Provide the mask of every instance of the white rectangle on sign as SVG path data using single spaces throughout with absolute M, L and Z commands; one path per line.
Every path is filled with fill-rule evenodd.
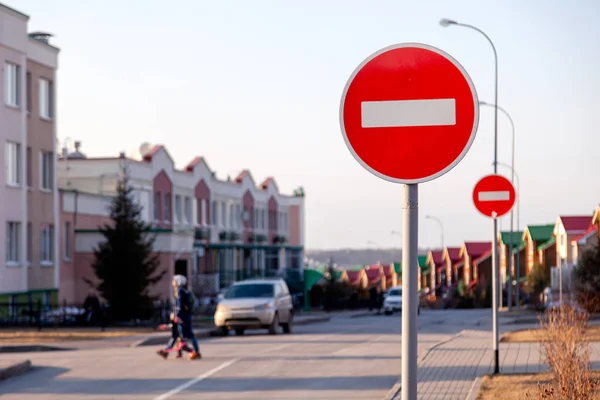
M 407 127 L 428 126 L 444 126 L 456 124 L 456 99 L 433 99 L 431 100 L 408 100 L 386 101 L 365 101 L 361 103 L 361 120 L 363 128 Z
M 506 201 L 510 200 L 510 192 L 508 191 L 490 191 L 486 192 L 479 192 L 478 195 L 478 200 L 482 202 L 489 201 Z

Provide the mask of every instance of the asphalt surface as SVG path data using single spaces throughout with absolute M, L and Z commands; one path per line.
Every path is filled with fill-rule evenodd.
M 383 399 L 397 382 L 401 369 L 401 316 L 396 314 L 391 316 L 371 316 L 358 318 L 334 317 L 330 322 L 295 327 L 293 334 L 270 336 L 260 331 L 239 337 L 234 335 L 224 338 L 211 338 L 200 341 L 203 359 L 195 361 L 159 358 L 154 352 L 160 347 L 125 348 L 121 347 L 52 352 L 27 353 L 20 356 L 32 361 L 34 368 L 24 375 L 0 383 L 0 397 L 4 400 L 45 400 L 49 399 L 74 400 L 115 400 L 136 399 L 165 400 L 204 399 L 208 400 L 241 399 Z M 419 318 L 419 356 L 424 355 L 428 349 L 464 329 L 488 329 L 490 310 L 440 311 L 423 310 Z M 15 357 L 15 355 L 0 355 L 0 361 Z

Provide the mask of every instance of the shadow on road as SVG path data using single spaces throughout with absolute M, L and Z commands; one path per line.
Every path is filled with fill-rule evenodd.
M 137 378 L 107 379 L 76 379 L 68 378 L 48 383 L 48 379 L 53 379 L 67 371 L 63 368 L 51 367 L 41 367 L 24 377 L 10 381 L 15 383 L 21 379 L 27 379 L 27 385 L 0 384 L 0 394 L 36 394 L 59 395 L 63 394 L 94 395 L 160 394 L 167 392 L 189 381 L 189 379 L 167 379 L 155 378 L 141 379 Z M 276 391 L 351 390 L 355 391 L 386 390 L 398 379 L 396 375 L 374 375 L 361 377 L 351 376 L 285 378 L 256 377 L 208 378 L 186 389 L 186 393 L 235 392 L 261 392 Z

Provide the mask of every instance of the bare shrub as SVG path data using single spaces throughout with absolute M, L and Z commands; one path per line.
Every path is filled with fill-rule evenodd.
M 588 314 L 568 304 L 564 304 L 547 312 L 545 316 L 540 318 L 541 329 L 540 340 L 546 356 L 546 362 L 550 368 L 553 379 L 552 384 L 538 384 L 538 399 L 584 400 L 597 398 L 600 393 L 600 381 L 592 376 L 590 361 L 590 345 L 585 340 L 585 334 L 589 318 Z

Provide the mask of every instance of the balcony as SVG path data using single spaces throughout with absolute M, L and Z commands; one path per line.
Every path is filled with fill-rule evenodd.
M 287 238 L 283 235 L 275 235 L 273 239 L 273 244 L 278 245 L 282 245 L 286 243 L 287 243 Z
M 206 227 L 202 227 L 204 228 L 196 228 L 194 238 L 196 241 L 201 240 L 210 240 L 210 235 L 211 233 L 210 228 Z
M 237 232 L 233 231 L 230 231 L 228 236 L 230 241 L 237 241 L 241 239 L 241 234 Z
M 259 243 L 265 242 L 267 239 L 266 235 L 253 233 L 252 235 L 251 233 L 249 240 L 250 242 Z
M 220 241 L 224 241 L 229 240 L 229 232 L 225 231 L 221 231 L 219 234 L 219 239 Z

